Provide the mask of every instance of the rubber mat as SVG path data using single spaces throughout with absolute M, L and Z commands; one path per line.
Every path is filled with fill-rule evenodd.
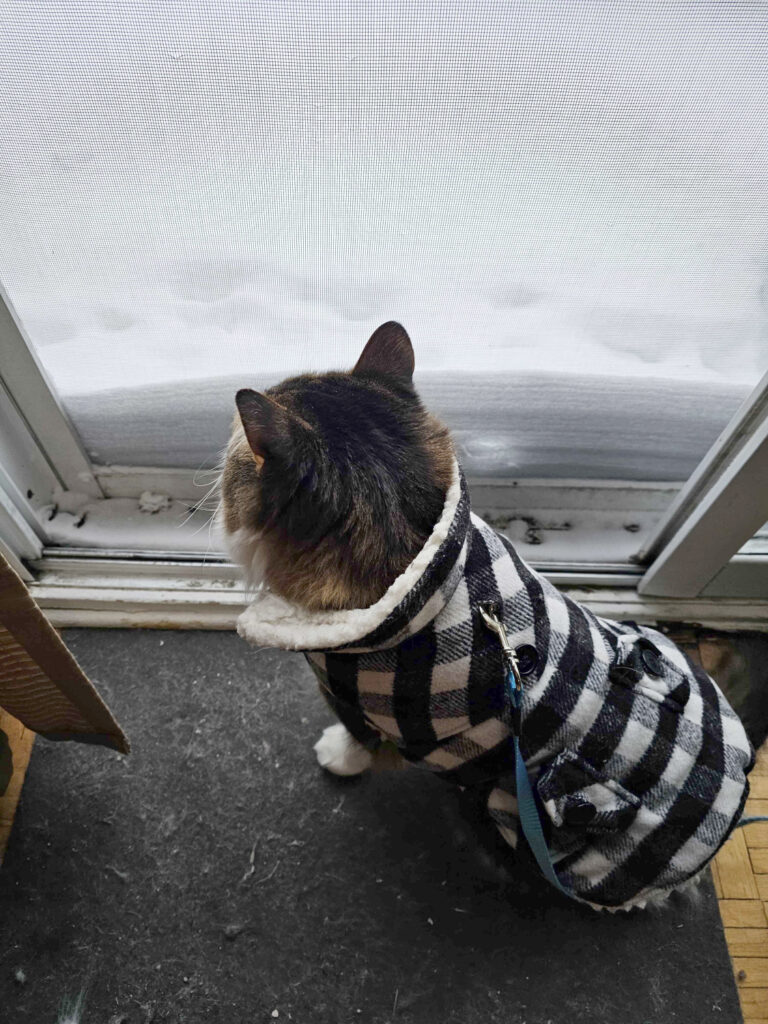
M 693 898 L 674 897 L 662 910 L 607 916 L 565 901 L 508 854 L 476 841 L 455 789 L 413 770 L 347 780 L 334 779 L 318 769 L 311 746 L 331 717 L 300 654 L 253 650 L 232 633 L 71 630 L 64 637 L 123 725 L 134 749 L 127 758 L 107 750 L 38 740 L 0 879 L 0 1002 L 14 1022 L 54 1023 L 63 1009 L 83 1024 L 232 1024 L 294 1020 L 300 1024 L 490 1024 L 708 1024 L 742 1020 L 714 894 L 708 878 Z

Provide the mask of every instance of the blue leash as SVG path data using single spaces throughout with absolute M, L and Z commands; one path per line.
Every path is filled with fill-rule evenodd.
M 539 812 L 527 768 L 520 750 L 521 715 L 523 688 L 516 656 L 508 641 L 504 627 L 493 606 L 480 606 L 480 611 L 486 625 L 499 639 L 507 672 L 506 682 L 512 708 L 512 739 L 515 757 L 515 771 L 519 821 L 527 843 L 544 877 L 562 894 L 574 898 L 562 885 L 555 872 L 543 831 Z
M 526 765 L 520 751 L 519 738 L 520 712 L 522 697 L 522 689 L 518 674 L 510 666 L 507 677 L 507 682 L 513 709 L 513 725 L 512 738 L 515 755 L 515 770 L 519 820 L 528 845 L 544 877 L 557 889 L 566 896 L 572 896 L 562 885 L 555 872 L 544 836 L 539 813 Z

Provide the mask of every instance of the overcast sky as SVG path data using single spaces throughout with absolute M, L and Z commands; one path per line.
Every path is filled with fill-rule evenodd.
M 401 318 L 414 337 L 419 371 L 541 371 L 755 382 L 768 367 L 768 180 L 768 5 L 761 3 L 579 2 L 357 3 L 92 3 L 0 0 L 0 277 L 62 395 L 222 375 L 276 373 L 350 365 L 377 322 Z

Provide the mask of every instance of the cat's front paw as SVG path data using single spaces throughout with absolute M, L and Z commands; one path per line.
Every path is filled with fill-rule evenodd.
M 323 768 L 336 775 L 343 776 L 351 776 L 359 774 L 370 768 L 373 758 L 370 752 L 352 736 L 343 724 L 338 723 L 324 729 L 323 734 L 314 746 L 318 762 Z

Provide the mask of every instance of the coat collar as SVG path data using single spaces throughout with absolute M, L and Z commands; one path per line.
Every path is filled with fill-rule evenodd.
M 463 573 L 469 538 L 470 512 L 469 496 L 464 475 L 454 460 L 452 483 L 447 493 L 442 513 L 425 545 L 407 568 L 376 603 L 366 608 L 326 612 L 310 612 L 286 601 L 267 590 L 262 590 L 238 619 L 238 633 L 253 645 L 311 651 L 344 649 L 349 652 L 392 647 L 422 629 L 440 613 L 450 599 Z

